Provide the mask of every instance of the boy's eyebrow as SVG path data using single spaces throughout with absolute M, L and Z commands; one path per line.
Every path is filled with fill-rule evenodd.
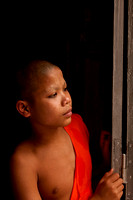
M 42 91 L 47 93 L 52 91 L 50 90 L 58 90 L 60 88 L 58 87 L 54 87 L 53 85 L 47 89 L 46 89 Z M 65 80 L 63 86 L 63 87 L 67 86 L 67 84 Z

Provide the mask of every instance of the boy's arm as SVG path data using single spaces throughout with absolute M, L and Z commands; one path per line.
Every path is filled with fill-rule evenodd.
M 23 156 L 18 155 L 14 155 L 11 159 L 10 165 L 11 173 L 11 178 L 13 190 L 15 198 L 15 199 L 24 200 L 42 200 L 37 187 L 37 175 L 36 171 L 34 167 L 34 162 L 31 162 L 32 160 L 25 159 Z
M 91 199 L 92 200 L 120 200 L 121 196 L 122 198 L 124 186 L 123 185 L 123 181 L 119 176 L 119 174 L 115 173 L 113 173 L 113 169 L 112 169 L 107 173 L 105 174 L 99 183 L 93 196 Z

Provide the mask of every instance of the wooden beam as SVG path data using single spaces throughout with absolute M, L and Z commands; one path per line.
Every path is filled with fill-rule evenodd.
M 128 3 L 128 43 L 127 62 L 127 187 L 126 198 L 129 199 L 133 199 L 133 0 L 129 0 Z
M 114 24 L 113 43 L 113 87 L 112 112 L 112 165 L 113 169 L 121 175 L 122 152 L 122 107 L 123 87 L 123 46 L 124 26 L 124 0 L 114 0 Z

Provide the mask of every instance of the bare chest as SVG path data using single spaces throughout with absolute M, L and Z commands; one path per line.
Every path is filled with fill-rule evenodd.
M 66 200 L 70 199 L 71 194 L 73 186 L 74 179 L 75 165 L 75 153 L 73 147 L 71 143 L 68 144 L 63 146 L 54 147 L 52 151 L 50 150 L 47 155 L 46 155 L 40 159 L 38 174 L 38 188 L 43 199 L 51 199 Z

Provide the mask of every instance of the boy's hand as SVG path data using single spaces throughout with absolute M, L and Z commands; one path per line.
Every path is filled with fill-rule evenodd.
M 96 189 L 95 193 L 93 197 L 95 198 L 93 199 L 100 200 L 120 200 L 121 196 L 123 195 L 123 191 L 124 187 L 123 184 L 123 180 L 120 178 L 118 173 L 113 173 L 113 169 L 110 170 L 110 171 L 105 174 L 99 183 Z

